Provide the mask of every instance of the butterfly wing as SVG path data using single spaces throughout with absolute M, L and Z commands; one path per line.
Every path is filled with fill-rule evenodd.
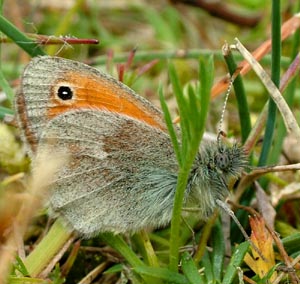
M 15 98 L 16 117 L 29 152 L 34 155 L 38 144 L 39 138 L 45 126 L 50 120 L 63 113 L 69 112 L 73 110 L 86 108 L 109 111 L 130 116 L 136 119 L 167 132 L 161 112 L 146 100 L 139 96 L 132 90 L 112 77 L 104 73 L 99 70 L 82 63 L 57 57 L 43 56 L 34 58 L 26 67 L 23 74 L 21 88 Z
M 69 112 L 56 117 L 49 122 L 44 130 L 40 140 L 38 152 L 45 147 L 50 147 L 50 151 L 55 151 L 62 154 L 69 153 L 71 157 L 67 165 L 58 171 L 56 179 L 51 186 L 50 208 L 52 212 L 64 217 L 72 227 L 84 236 L 91 236 L 98 232 L 107 231 L 121 232 L 134 231 L 147 227 L 156 227 L 164 225 L 170 221 L 177 178 L 177 163 L 169 137 L 164 131 L 135 119 L 114 112 L 84 109 L 81 110 Z

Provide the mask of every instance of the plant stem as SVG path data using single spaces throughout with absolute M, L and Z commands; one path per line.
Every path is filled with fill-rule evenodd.
M 272 2 L 272 53 L 271 76 L 272 80 L 277 87 L 279 87 L 280 81 L 280 74 L 281 40 L 281 24 L 280 5 L 280 1 L 274 0 Z M 276 118 L 276 106 L 274 101 L 270 98 L 269 104 L 268 115 L 265 134 L 264 139 L 262 150 L 259 161 L 258 166 L 262 166 L 266 165 L 267 160 L 270 150 L 274 133 Z

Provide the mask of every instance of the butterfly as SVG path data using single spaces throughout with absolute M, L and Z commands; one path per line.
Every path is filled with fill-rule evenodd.
M 21 87 L 15 99 L 16 116 L 23 140 L 33 161 L 43 149 L 47 148 L 51 152 L 69 156 L 68 162 L 58 170 L 51 184 L 48 203 L 50 215 L 62 217 L 69 226 L 84 237 L 90 237 L 101 232 L 113 232 L 118 233 L 135 232 L 145 228 L 156 228 L 167 225 L 171 219 L 179 167 L 168 131 L 161 111 L 125 85 L 99 70 L 82 63 L 57 57 L 44 56 L 34 58 L 25 69 L 21 81 Z M 217 207 L 216 200 L 224 200 L 228 194 L 228 183 L 231 178 L 238 178 L 247 165 L 246 153 L 238 144 L 228 145 L 221 140 L 201 145 L 190 173 L 184 197 L 184 204 L 196 204 L 199 209 L 199 218 L 206 220 Z

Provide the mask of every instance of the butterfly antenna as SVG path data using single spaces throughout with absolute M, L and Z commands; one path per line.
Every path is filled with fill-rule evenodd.
M 231 76 L 230 79 L 226 93 L 225 100 L 224 102 L 222 111 L 221 116 L 219 123 L 218 132 L 218 137 L 217 135 L 218 144 L 220 141 L 220 136 L 223 135 L 224 132 L 222 130 L 224 120 L 225 112 L 228 100 L 230 93 L 234 80 L 233 76 L 232 78 Z

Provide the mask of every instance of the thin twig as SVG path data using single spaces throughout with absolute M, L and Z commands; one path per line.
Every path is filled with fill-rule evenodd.
M 289 132 L 293 132 L 297 138 L 300 143 L 300 129 L 294 116 L 292 112 L 278 89 L 269 76 L 259 63 L 255 59 L 247 49 L 242 45 L 240 41 L 236 37 L 236 43 L 230 47 L 237 49 L 249 63 L 253 69 L 259 77 L 264 85 L 267 89 L 270 95 L 276 104 L 283 118 L 286 127 Z

